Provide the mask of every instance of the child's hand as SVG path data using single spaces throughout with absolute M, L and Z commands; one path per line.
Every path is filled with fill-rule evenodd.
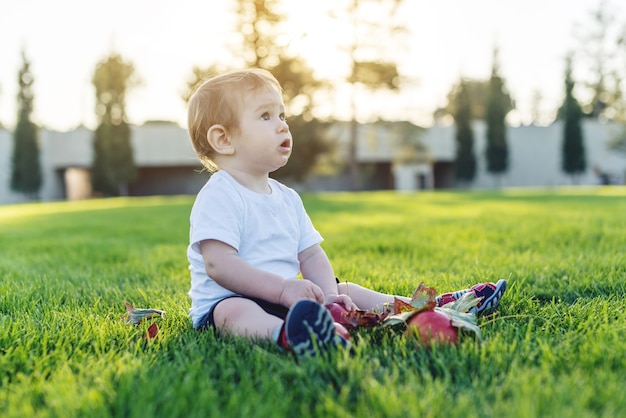
M 324 304 L 324 294 L 320 287 L 308 280 L 284 280 L 282 290 L 279 299 L 279 303 L 285 306 L 290 307 L 297 301 L 301 299 L 308 299 Z
M 327 294 L 324 299 L 324 304 L 336 303 L 342 305 L 346 310 L 350 311 L 360 309 L 354 303 L 348 295 L 342 294 L 339 295 L 335 294 Z

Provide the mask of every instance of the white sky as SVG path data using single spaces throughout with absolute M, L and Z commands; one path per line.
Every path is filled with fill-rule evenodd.
M 9 127 L 14 126 L 16 118 L 17 73 L 21 65 L 20 50 L 24 47 L 35 78 L 35 122 L 51 129 L 66 131 L 82 124 L 94 128 L 94 91 L 91 80 L 96 64 L 112 51 L 119 52 L 126 61 L 131 61 L 144 84 L 130 91 L 127 103 L 128 120 L 134 124 L 156 119 L 176 121 L 185 127 L 186 110 L 181 97 L 194 65 L 204 66 L 229 58 L 228 45 L 233 19 L 226 12 L 232 3 L 226 0 L 113 0 L 102 2 L 73 0 L 0 0 L 0 122 Z M 388 101 L 363 99 L 363 104 L 377 110 L 387 119 L 405 118 L 424 125 L 428 124 L 433 111 L 446 103 L 446 95 L 461 76 L 480 79 L 489 79 L 494 44 L 499 46 L 501 74 L 519 109 L 521 119 L 528 118 L 534 96 L 538 91 L 543 98 L 540 107 L 548 113 L 559 107 L 563 94 L 564 57 L 567 51 L 579 45 L 573 36 L 577 23 L 590 24 L 589 13 L 597 9 L 599 0 L 439 0 L 435 1 L 409 0 L 404 15 L 411 33 L 404 46 L 396 55 L 402 74 L 415 82 L 400 96 Z M 292 12 L 290 21 L 299 55 L 308 60 L 321 76 L 329 78 L 344 76 L 347 70 L 347 58 L 337 47 L 342 34 L 341 24 L 330 22 L 326 10 L 341 3 L 335 0 L 298 1 L 285 0 Z M 328 103 L 327 111 L 339 118 L 347 116 L 345 96 L 339 95 Z M 613 0 L 612 5 L 619 20 L 626 24 L 625 8 Z

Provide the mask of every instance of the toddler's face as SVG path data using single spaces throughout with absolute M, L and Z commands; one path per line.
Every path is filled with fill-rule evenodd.
M 239 127 L 231 136 L 231 141 L 236 150 L 234 156 L 237 160 L 238 166 L 256 175 L 271 173 L 287 163 L 292 150 L 293 143 L 290 131 L 285 119 L 285 108 L 280 92 L 272 88 L 268 88 L 248 92 L 243 95 L 243 102 L 239 116 Z

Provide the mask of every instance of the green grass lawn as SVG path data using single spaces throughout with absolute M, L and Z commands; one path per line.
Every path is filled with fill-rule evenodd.
M 626 188 L 601 188 L 540 191 L 324 194 L 303 196 L 311 217 L 325 239 L 324 246 L 339 277 L 384 291 L 410 295 L 421 281 L 443 292 L 505 277 L 510 282 L 497 316 L 479 319 L 483 342 L 466 337 L 459 346 L 427 348 L 418 346 L 398 329 L 363 329 L 353 334 L 355 354 L 297 361 L 270 343 L 258 345 L 194 331 L 187 315 L 189 278 L 186 255 L 191 197 L 114 199 L 5 206 L 0 209 L 0 417 L 377 417 L 626 417 Z M 122 321 L 125 300 L 138 307 L 165 309 L 165 319 L 155 319 L 160 329 L 157 340 L 142 339 L 150 322 L 134 327 Z

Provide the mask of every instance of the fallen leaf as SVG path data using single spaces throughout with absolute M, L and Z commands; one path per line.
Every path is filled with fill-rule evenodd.
M 156 323 L 152 323 L 148 328 L 146 332 L 143 336 L 144 340 L 154 339 L 157 337 L 158 331 L 158 327 Z
M 373 327 L 378 325 L 389 315 L 390 311 L 386 311 L 381 313 L 377 313 L 360 310 L 353 310 L 347 312 L 344 316 L 345 323 L 341 324 L 351 329 L 361 327 Z
M 420 283 L 419 285 L 412 295 L 410 305 L 417 309 L 433 309 L 436 305 L 436 288 L 425 286 L 424 283 Z
M 463 313 L 467 313 L 471 308 L 478 305 L 482 299 L 482 297 L 477 297 L 474 292 L 467 292 L 458 299 L 443 306 L 452 310 Z
M 127 313 L 127 315 L 122 318 L 127 322 L 137 325 L 145 319 L 157 316 L 164 318 L 165 311 L 151 308 L 146 309 L 136 308 L 132 306 L 129 302 L 125 301 L 125 305 Z
M 402 300 L 398 298 L 394 298 L 394 315 L 396 314 L 400 314 L 404 312 L 407 312 L 412 311 L 416 308 L 409 303 L 407 303 Z

